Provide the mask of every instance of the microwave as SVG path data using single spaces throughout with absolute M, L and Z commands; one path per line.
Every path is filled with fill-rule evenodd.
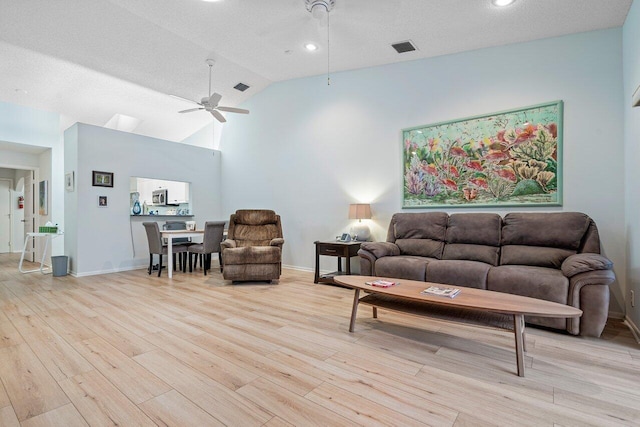
M 168 191 L 167 189 L 160 189 L 158 190 L 154 190 L 152 193 L 152 204 L 155 205 L 166 205 L 167 201 Z

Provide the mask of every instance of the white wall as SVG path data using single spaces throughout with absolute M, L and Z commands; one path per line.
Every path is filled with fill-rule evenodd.
M 631 108 L 631 96 L 640 85 L 640 1 L 635 1 L 632 5 L 623 28 L 623 42 L 624 88 L 623 97 L 625 141 L 625 181 L 627 185 L 625 189 L 626 209 L 627 263 L 627 288 L 625 292 L 627 303 L 626 307 L 627 319 L 634 325 L 636 333 L 640 334 L 640 224 L 638 220 L 640 213 L 640 195 L 637 190 L 636 183 L 640 182 L 640 171 L 638 167 L 640 163 L 640 107 Z M 631 307 L 630 293 L 632 289 L 635 293 L 635 307 Z
M 130 176 L 191 182 L 191 206 L 198 226 L 202 227 L 207 220 L 217 220 L 221 218 L 220 199 L 220 151 L 172 142 L 84 124 L 76 124 L 65 132 L 65 172 L 75 171 L 76 189 L 73 193 L 65 192 L 66 217 L 65 253 L 71 257 L 71 272 L 80 276 L 126 270 L 146 266 L 148 262 L 148 247 L 142 221 L 157 219 L 152 217 L 130 217 Z M 94 170 L 114 173 L 114 188 L 92 187 L 92 174 Z M 108 196 L 108 208 L 98 208 L 98 196 Z
M 332 74 L 331 87 L 326 85 L 326 75 L 274 84 L 244 104 L 252 113 L 247 116 L 234 115 L 225 126 L 221 141 L 223 156 L 223 211 L 228 214 L 240 208 L 272 208 L 281 215 L 285 237 L 284 264 L 310 269 L 314 266 L 314 240 L 332 238 L 351 227 L 347 218 L 348 204 L 356 202 L 371 202 L 374 217 L 372 231 L 376 240 L 384 240 L 391 214 L 401 211 L 401 129 L 416 126 L 558 100 L 564 100 L 564 205 L 557 209 L 502 209 L 495 212 L 545 210 L 581 211 L 591 216 L 599 226 L 606 254 L 613 260 L 619 283 L 625 283 L 624 177 L 623 169 L 622 76 L 622 30 L 618 28 L 480 50 L 428 59 Z M 614 311 L 622 312 L 620 284 L 612 286 Z M 334 269 L 335 260 L 325 259 L 321 268 Z

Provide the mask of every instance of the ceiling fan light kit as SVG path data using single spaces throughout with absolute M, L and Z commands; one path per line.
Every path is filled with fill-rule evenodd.
M 200 106 L 198 107 L 179 111 L 179 113 L 187 113 L 197 111 L 204 110 L 212 114 L 215 119 L 222 123 L 226 122 L 226 118 L 219 111 L 244 114 L 249 114 L 249 110 L 231 107 L 219 106 L 219 103 L 222 97 L 221 94 L 211 92 L 212 68 L 216 61 L 210 58 L 205 61 L 209 68 L 209 96 L 202 98 L 200 102 L 198 102 L 187 100 Z
M 321 19 L 332 10 L 335 5 L 335 0 L 304 0 L 307 9 L 312 15 L 316 19 Z

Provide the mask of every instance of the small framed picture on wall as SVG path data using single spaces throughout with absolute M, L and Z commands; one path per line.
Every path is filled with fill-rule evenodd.
M 108 200 L 107 196 L 99 196 L 98 199 L 98 206 L 101 207 L 107 207 L 108 205 Z
M 109 187 L 113 187 L 114 174 L 110 172 L 92 171 L 92 186 Z

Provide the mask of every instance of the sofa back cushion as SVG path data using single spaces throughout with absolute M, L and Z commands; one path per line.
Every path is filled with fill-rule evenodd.
M 394 243 L 398 246 L 402 255 L 422 256 L 441 259 L 445 240 L 448 218 L 448 214 L 441 212 L 429 212 L 427 213 L 398 213 L 393 215 L 389 228 L 387 237 L 387 241 Z
M 271 210 L 239 210 L 230 216 L 228 234 L 228 238 L 236 241 L 237 247 L 264 246 L 269 246 L 272 239 L 282 237 L 282 232 L 280 216 Z
M 450 214 L 446 233 L 445 244 L 442 259 L 451 260 L 465 260 L 478 261 L 493 265 L 498 265 L 500 250 L 502 220 L 499 214 L 483 213 Z
M 503 218 L 502 237 L 501 265 L 525 265 L 558 268 L 567 257 L 578 252 L 592 221 L 587 215 L 580 213 L 566 212 L 558 213 L 509 213 Z

